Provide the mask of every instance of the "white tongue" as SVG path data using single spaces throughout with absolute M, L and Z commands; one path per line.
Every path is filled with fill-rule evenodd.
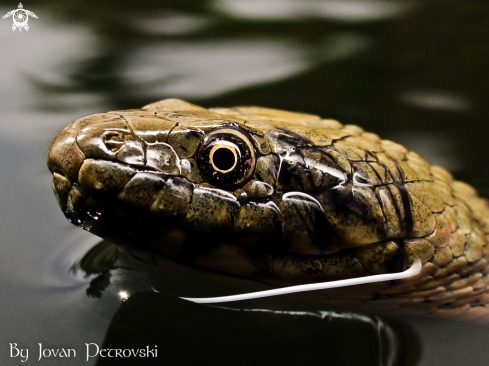
M 218 297 L 204 298 L 186 298 L 182 297 L 182 299 L 197 303 L 207 304 L 212 303 L 217 303 L 237 301 L 254 299 L 273 296 L 309 291 L 322 290 L 371 283 L 386 281 L 397 280 L 412 277 L 420 273 L 422 266 L 421 260 L 416 259 L 410 268 L 403 272 L 388 274 L 375 275 L 336 281 L 310 284 L 287 287 L 271 290 L 235 295 Z

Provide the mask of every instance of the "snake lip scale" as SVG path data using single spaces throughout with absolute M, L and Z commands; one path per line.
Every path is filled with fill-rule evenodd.
M 259 107 L 205 108 L 176 99 L 166 99 L 141 108 L 94 114 L 78 119 L 62 130 L 52 143 L 48 156 L 48 166 L 53 175 L 53 189 L 62 211 L 71 222 L 114 243 L 133 258 L 158 268 L 179 264 L 184 272 L 193 268 L 271 286 L 292 286 L 406 271 L 417 258 L 422 262 L 421 272 L 415 277 L 364 285 L 353 289 L 341 288 L 317 292 L 313 301 L 373 306 L 385 309 L 485 320 L 489 301 L 489 205 L 471 186 L 455 180 L 445 169 L 430 164 L 417 154 L 394 142 L 385 140 L 359 127 L 312 115 Z

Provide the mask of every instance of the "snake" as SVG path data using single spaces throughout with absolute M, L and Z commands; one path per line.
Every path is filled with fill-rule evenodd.
M 419 259 L 422 264 L 420 273 L 411 278 L 319 292 L 320 301 L 347 304 L 361 304 L 397 311 L 408 311 L 481 321 L 489 317 L 489 204 L 470 185 L 453 179 L 451 174 L 401 145 L 358 127 L 314 115 L 261 107 L 204 108 L 179 99 L 166 99 L 138 109 L 121 110 L 84 116 L 65 127 L 54 140 L 48 152 L 48 167 L 52 174 L 52 187 L 61 210 L 70 222 L 117 245 L 120 250 L 138 260 L 157 267 L 172 265 L 273 287 L 340 280 L 403 271 Z

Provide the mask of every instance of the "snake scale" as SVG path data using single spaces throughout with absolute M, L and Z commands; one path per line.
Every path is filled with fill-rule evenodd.
M 49 151 L 48 166 L 53 175 L 53 188 L 60 207 L 71 222 L 117 244 L 120 249 L 139 260 L 156 266 L 163 265 L 165 260 L 196 268 L 276 286 L 282 286 L 350 278 L 406 270 L 418 257 L 423 263 L 421 274 L 407 279 L 321 292 L 323 301 L 372 305 L 388 309 L 409 310 L 468 319 L 485 319 L 489 312 L 489 205 L 470 185 L 454 180 L 446 170 L 430 164 L 417 154 L 394 142 L 385 140 L 354 125 L 343 125 L 336 121 L 312 115 L 258 107 L 213 108 L 207 109 L 176 99 L 166 99 L 138 109 L 107 112 L 86 116 L 68 125 L 55 139 Z

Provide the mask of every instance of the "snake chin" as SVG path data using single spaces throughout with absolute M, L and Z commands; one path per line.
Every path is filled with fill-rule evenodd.
M 87 196 L 85 190 L 76 183 L 71 182 L 64 174 L 59 171 L 53 172 L 52 187 L 58 203 L 66 218 L 72 223 L 78 226 L 82 226 L 88 214 L 87 212 L 84 212 L 84 205 Z

